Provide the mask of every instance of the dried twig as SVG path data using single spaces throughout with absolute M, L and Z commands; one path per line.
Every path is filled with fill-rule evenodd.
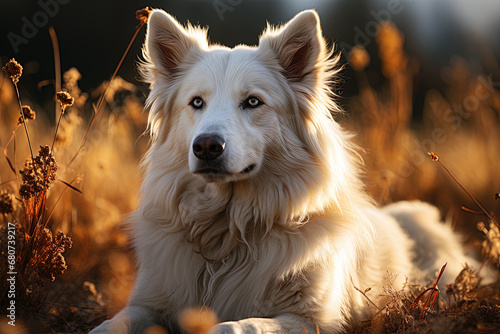
M 461 188 L 471 199 L 480 209 L 488 218 L 491 221 L 500 228 L 500 226 L 496 221 L 490 214 L 473 195 L 461 184 L 458 180 L 439 159 L 439 158 L 436 154 L 432 152 L 428 152 L 428 154 L 432 160 L 438 163 L 450 176 Z
M 104 100 L 105 95 L 112 82 L 116 76 L 124 60 L 130 49 L 138 34 L 141 29 L 147 22 L 148 15 L 150 11 L 148 7 L 137 12 L 137 18 L 141 21 L 137 28 L 127 47 L 120 60 L 115 70 L 111 76 L 106 86 L 106 87 L 102 93 L 98 102 L 97 107 L 94 107 L 94 112 L 91 119 L 89 126 L 77 151 L 68 164 L 67 168 L 72 164 L 82 150 L 86 143 L 89 135 L 93 127 L 95 120 L 99 113 Z

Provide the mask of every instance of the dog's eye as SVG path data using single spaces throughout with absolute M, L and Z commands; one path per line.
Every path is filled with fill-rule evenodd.
M 202 98 L 200 97 L 194 97 L 189 104 L 191 106 L 195 109 L 202 109 L 204 105 L 204 102 Z
M 256 108 L 263 104 L 263 102 L 258 98 L 254 96 L 249 96 L 243 103 L 243 108 Z

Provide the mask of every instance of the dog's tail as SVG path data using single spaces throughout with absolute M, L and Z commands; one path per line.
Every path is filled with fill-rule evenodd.
M 487 268 L 481 269 L 480 263 L 472 256 L 467 254 L 459 237 L 453 230 L 450 223 L 443 223 L 440 218 L 439 210 L 435 207 L 429 204 L 417 201 L 411 202 L 400 202 L 388 205 L 383 210 L 396 219 L 403 229 L 415 242 L 414 251 L 414 262 L 423 278 L 431 276 L 439 271 L 442 266 L 446 263 L 448 264 L 440 281 L 440 288 L 444 288 L 445 285 L 453 282 L 458 275 L 466 265 L 475 270 L 481 270 L 481 276 L 487 281 L 492 280 L 491 271 Z

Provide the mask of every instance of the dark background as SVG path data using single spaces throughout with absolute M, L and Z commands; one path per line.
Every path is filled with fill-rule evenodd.
M 253 0 L 118 1 L 74 0 L 0 0 L 0 56 L 2 64 L 13 57 L 26 67 L 21 84 L 34 100 L 41 104 L 49 97 L 53 95 L 54 63 L 52 46 L 48 31 L 49 26 L 53 26 L 57 34 L 60 48 L 62 72 L 74 66 L 83 74 L 80 84 L 83 91 L 91 91 L 112 74 L 137 25 L 135 11 L 146 6 L 164 9 L 176 17 L 179 21 L 208 26 L 211 41 L 231 46 L 239 44 L 255 44 L 267 21 L 272 24 L 284 23 L 303 9 L 314 8 L 319 12 L 325 37 L 331 43 L 337 43 L 345 55 L 356 42 L 361 43 L 369 50 L 372 61 L 367 73 L 380 71 L 377 61 L 377 47 L 373 31 L 376 22 L 390 14 L 390 18 L 404 34 L 406 52 L 420 61 L 420 72 L 416 78 L 417 100 L 430 88 L 441 87 L 440 69 L 448 64 L 453 56 L 458 55 L 466 59 L 475 71 L 490 74 L 497 83 L 500 79 L 498 64 L 500 49 L 500 0 L 465 0 L 445 1 L 423 0 L 404 1 L 336 0 L 275 0 L 271 1 Z M 139 58 L 145 32 L 143 28 L 128 55 L 119 73 L 124 79 L 139 85 L 135 63 Z M 357 92 L 352 73 L 348 67 L 343 74 L 344 79 L 340 93 L 348 98 Z M 26 39 L 15 48 L 12 41 L 17 36 L 24 38 Z M 37 31 L 29 30 L 26 26 L 26 22 L 32 23 Z M 390 7 L 398 9 L 396 14 L 390 13 Z

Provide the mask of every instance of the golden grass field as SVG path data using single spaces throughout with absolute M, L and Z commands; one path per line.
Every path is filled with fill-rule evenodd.
M 126 214 L 134 209 L 141 179 L 138 164 L 148 145 L 148 137 L 144 133 L 147 116 L 142 113 L 144 98 L 136 86 L 116 76 L 91 92 L 82 92 L 78 86 L 80 74 L 74 67 L 63 74 L 61 86 L 75 101 L 59 95 L 55 110 L 42 110 L 23 90 L 17 95 L 15 86 L 24 87 L 22 74 L 16 84 L 2 72 L 0 79 L 0 145 L 4 153 L 0 158 L 0 218 L 2 222 L 0 272 L 9 273 L 9 236 L 15 232 L 15 278 L 16 328 L 8 325 L 9 318 L 1 317 L 0 333 L 75 333 L 86 332 L 124 306 L 134 280 L 134 262 L 127 235 L 120 226 Z M 355 47 L 348 56 L 355 73 L 359 94 L 348 100 L 339 99 L 349 110 L 337 120 L 358 135 L 356 140 L 364 150 L 367 190 L 381 205 L 404 199 L 417 199 L 431 202 L 439 207 L 443 216 L 463 235 L 467 246 L 477 251 L 493 268 L 500 265 L 500 233 L 494 222 L 500 211 L 500 90 L 489 74 L 473 72 L 466 60 L 456 57 L 440 72 L 447 89 L 426 91 L 423 110 L 413 110 L 415 77 L 419 71 L 419 61 L 403 50 L 403 35 L 393 24 L 382 25 L 377 40 L 379 54 L 369 54 L 361 47 Z M 439 301 L 426 303 L 434 289 L 418 298 L 419 294 L 433 285 L 436 277 L 429 277 L 429 286 L 416 286 L 409 282 L 405 289 L 397 291 L 392 287 L 390 273 L 386 278 L 389 303 L 374 317 L 352 327 L 351 333 L 494 333 L 500 330 L 499 285 L 481 286 L 476 273 L 467 268 L 455 282 L 450 282 L 447 291 L 439 291 Z M 191 311 L 182 322 L 189 333 L 204 333 L 204 326 L 193 325 L 207 320 L 211 316 Z M 373 86 L 365 69 L 372 58 L 381 62 L 379 84 Z M 2 314 L 7 312 L 11 298 L 6 297 L 11 287 L 4 278 L 0 284 Z M 30 106 L 37 116 L 25 111 L 25 121 L 20 120 L 22 106 Z M 434 152 L 439 158 L 438 162 L 431 160 L 427 152 Z M 358 287 L 369 300 L 369 287 Z M 27 128 L 33 152 L 31 156 L 26 134 Z M 150 333 L 162 333 L 162 328 L 152 328 Z M 459 181 L 454 181 L 445 168 Z M 470 198 L 463 187 L 476 199 Z

